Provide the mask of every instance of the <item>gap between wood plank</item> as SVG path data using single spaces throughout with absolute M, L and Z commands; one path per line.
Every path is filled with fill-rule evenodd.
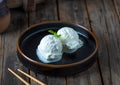
M 2 54 L 0 57 L 2 58 L 0 58 L 1 60 L 1 64 L 2 64 L 0 68 L 1 68 L 1 70 L 0 81 L 0 85 L 2 85 L 2 81 L 3 71 L 3 67 L 4 61 L 3 63 L 4 59 L 4 49 L 5 47 L 4 46 L 5 38 L 2 33 L 0 37 L 1 37 L 1 42 Z
M 97 58 L 97 63 L 100 75 L 101 79 L 102 85 L 104 85 L 103 80 L 102 74 L 99 61 L 99 58 Z M 88 8 L 86 0 L 85 0 L 85 4 L 87 13 L 90 26 L 91 31 L 94 32 L 92 29 L 90 18 L 89 11 L 88 13 Z
M 114 7 L 116 13 L 119 19 L 119 24 L 120 22 L 120 15 L 119 10 L 117 5 L 117 1 L 116 0 L 112 0 Z
M 116 60 L 115 62 L 114 58 L 115 56 L 115 59 L 119 59 L 118 55 L 120 55 L 119 52 L 117 51 L 119 50 L 117 46 L 115 46 L 119 44 L 118 43 L 119 37 L 116 41 L 116 37 L 114 37 L 118 35 L 119 34 L 116 35 L 116 34 L 119 30 L 119 20 L 118 20 L 113 8 L 114 8 L 112 5 L 111 1 L 107 0 L 109 1 L 104 1 L 106 0 L 103 1 L 104 5 L 103 3 L 104 7 L 101 9 L 103 10 L 105 15 L 103 16 L 105 19 L 105 25 L 106 23 L 105 28 L 106 29 L 108 33 L 107 32 L 108 37 L 106 37 L 107 39 L 106 44 L 108 48 L 107 51 L 108 49 L 109 56 L 107 57 L 111 58 L 107 60 L 111 60 L 108 62 L 113 61 L 109 64 L 113 67 L 110 67 L 110 69 L 112 72 L 110 73 L 111 76 L 111 73 L 112 73 L 112 76 L 109 78 L 113 78 L 110 80 L 115 83 L 112 84 L 118 83 L 119 81 L 115 81 L 114 78 L 118 79 L 119 80 L 119 75 L 117 76 L 115 76 L 115 74 L 119 74 L 118 70 L 117 72 L 118 69 L 119 71 L 118 67 L 114 67 L 120 64 L 119 63 L 117 65 L 116 61 L 119 62 Z M 114 50 L 115 47 L 116 52 L 118 52 L 118 53 L 113 53 L 112 48 Z M 113 43 L 111 43 L 111 40 L 113 40 Z M 113 72 L 113 70 L 115 71 L 116 72 Z M 116 69 L 116 71 L 115 70 L 113 69 Z M 107 15 L 108 13 L 108 17 Z M 117 28 L 114 28 L 115 27 Z
M 59 2 L 60 1 L 56 0 L 56 6 L 57 10 L 56 8 L 57 14 L 57 20 L 60 20 L 59 9 Z
M 108 56 L 109 60 L 108 61 L 110 69 L 110 79 L 111 85 L 113 85 L 112 79 L 112 75 L 111 68 L 112 68 L 110 64 L 110 55 L 108 46 L 106 46 L 108 52 Z M 107 22 L 106 18 L 105 17 L 105 21 L 107 32 L 109 28 Z M 110 35 L 108 31 L 108 34 L 109 36 L 108 37 L 110 42 Z M 102 0 L 103 4 L 105 2 Z M 105 6 L 104 7 L 105 9 Z

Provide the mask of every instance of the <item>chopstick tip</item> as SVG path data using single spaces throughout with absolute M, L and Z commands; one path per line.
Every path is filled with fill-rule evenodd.
M 19 71 L 21 69 L 16 69 Z
M 8 68 L 8 72 L 9 71 L 12 69 Z

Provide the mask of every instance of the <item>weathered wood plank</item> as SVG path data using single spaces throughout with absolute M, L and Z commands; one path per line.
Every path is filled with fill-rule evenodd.
M 59 14 L 60 20 L 68 21 L 73 22 L 75 22 L 84 26 L 90 28 L 89 20 L 88 19 L 88 15 L 86 9 L 85 1 L 83 0 L 73 0 L 75 1 L 71 0 L 73 1 L 68 0 L 70 1 L 66 0 L 59 0 Z M 101 84 L 101 79 L 98 66 L 98 65 L 97 61 L 91 68 L 84 72 L 79 74 L 72 77 L 67 77 L 67 85 L 101 85 L 102 83 Z
M 3 55 L 4 45 L 4 38 L 2 34 L 0 34 L 0 85 L 2 82 L 1 78 L 2 80 L 2 71 L 3 59 L 4 53 Z
M 66 85 L 66 81 L 64 77 L 54 77 L 48 76 L 47 79 L 47 85 Z
M 47 1 L 43 3 L 37 5 L 36 12 L 30 12 L 29 15 L 29 25 L 36 24 L 34 23 L 39 23 L 45 21 L 57 20 L 57 15 L 56 8 L 56 4 L 55 0 L 50 0 L 52 1 Z
M 2 84 L 0 85 L 22 85 L 24 84 L 9 72 L 8 71 L 7 69 L 10 68 L 15 71 L 17 70 L 15 69 L 19 69 L 18 68 L 27 72 L 27 69 L 25 68 L 24 67 L 19 61 L 16 54 L 16 41 L 17 37 L 19 34 L 22 29 L 23 31 L 23 28 L 26 28 L 27 24 L 27 18 L 25 14 L 25 13 L 22 12 L 18 10 L 12 10 L 11 13 L 11 23 L 9 27 L 9 28 L 6 33 L 3 34 L 4 38 L 5 36 L 5 41 L 3 41 L 4 45 L 4 57 L 3 61 L 2 76 Z M 24 76 L 23 78 L 25 78 Z
M 38 23 L 45 21 L 57 20 L 58 19 L 57 15 L 56 0 L 51 0 L 44 3 L 40 4 L 37 5 L 36 12 L 30 12 L 29 15 L 29 26 L 33 24 Z M 35 74 L 34 72 L 30 71 L 30 75 L 31 75 L 44 82 L 48 85 L 65 85 L 65 78 L 61 78 L 57 77 L 59 78 L 47 76 L 40 74 Z M 39 85 L 35 83 L 34 83 L 31 79 L 31 85 Z
M 88 17 L 86 9 L 84 2 L 85 1 L 73 0 L 75 1 L 69 0 L 71 1 L 65 0 L 59 0 L 59 13 L 60 17 L 59 15 L 60 19 L 61 20 L 71 22 L 85 26 L 89 28 L 90 28 Z
M 108 51 L 106 46 L 107 42 L 106 44 L 107 40 L 105 39 L 108 39 L 107 29 L 106 26 L 105 19 L 103 11 L 103 4 L 104 3 L 100 2 L 99 3 L 97 2 L 101 0 L 89 0 L 91 1 L 87 1 L 87 6 L 88 10 L 91 23 L 91 26 L 93 30 L 97 36 L 99 40 L 99 45 L 100 43 L 99 48 L 99 53 L 98 51 L 99 55 L 99 58 L 102 75 L 104 85 L 111 85 L 111 81 L 110 76 L 111 78 L 109 63 L 109 58 Z
M 120 33 L 119 26 L 120 28 L 119 24 L 120 26 L 118 19 L 118 18 L 115 11 L 112 0 L 103 0 L 103 2 L 100 2 L 98 3 L 99 0 L 85 0 L 87 1 L 87 5 L 90 19 L 91 23 L 91 28 L 92 26 L 93 30 L 96 34 L 99 40 L 100 45 L 99 48 L 99 56 L 100 54 L 99 58 L 100 66 L 102 76 L 104 85 L 119 85 L 120 81 L 120 73 L 118 72 L 120 69 L 119 60 L 120 62 L 119 58 L 120 54 L 119 52 L 120 52 L 119 48 L 118 41 L 119 40 L 117 36 L 119 36 L 118 34 Z M 92 7 L 89 6 L 94 6 Z
M 120 53 L 120 46 L 119 48 L 120 44 L 119 46 L 120 42 L 120 36 L 119 38 L 120 29 L 120 24 L 114 8 L 112 0 L 103 0 L 105 9 L 105 14 L 107 27 L 108 29 L 109 37 L 108 48 L 110 59 L 111 73 L 111 77 L 112 81 L 111 81 L 113 85 L 119 85 L 120 83 L 120 57 L 119 59 Z
M 115 11 L 112 0 L 109 1 L 109 3 L 107 3 L 107 1 L 104 1 L 104 3 L 105 5 L 104 6 L 105 6 L 105 13 L 107 14 L 105 16 L 106 17 L 106 22 L 108 24 L 108 29 L 110 25 L 111 28 L 107 30 L 109 31 L 109 34 L 111 34 L 112 33 L 112 35 L 111 35 L 113 39 L 114 39 L 116 44 L 115 45 L 118 45 L 116 47 L 118 46 L 120 48 L 119 42 L 120 43 L 120 37 L 119 37 L 120 30 L 119 27 L 120 27 L 120 24 L 116 13 Z M 110 30 L 112 31 L 111 33 Z M 113 32 L 113 33 L 112 33 Z
M 101 81 L 100 76 L 99 74 L 99 77 L 98 74 L 99 70 L 95 68 L 97 67 L 97 61 L 93 66 L 86 71 L 72 77 L 70 77 L 67 79 L 68 85 L 102 85 L 100 81 Z M 99 78 L 96 78 L 97 75 L 98 77 Z M 97 82 L 96 83 L 96 81 L 97 81 Z
M 113 0 L 114 1 L 114 5 L 118 18 L 119 16 L 119 22 L 120 20 L 120 0 Z

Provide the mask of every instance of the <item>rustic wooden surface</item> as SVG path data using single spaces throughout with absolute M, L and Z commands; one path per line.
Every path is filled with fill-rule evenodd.
M 49 85 L 120 85 L 120 36 L 119 38 L 120 30 L 120 0 L 48 0 L 45 2 L 37 5 L 36 11 L 34 12 L 30 12 L 26 13 L 20 8 L 15 9 L 11 9 L 11 23 L 8 29 L 5 33 L 1 34 L 0 35 L 0 85 L 23 85 L 23 83 L 15 77 L 10 73 L 9 73 L 7 69 L 8 67 L 14 70 L 15 72 L 19 74 L 16 70 L 18 68 L 24 71 Z M 85 71 L 76 75 L 69 77 L 57 77 L 45 76 L 41 74 L 37 74 L 26 68 L 21 64 L 17 57 L 16 52 L 16 42 L 17 38 L 21 32 L 22 31 L 33 24 L 45 21 L 50 21 L 52 20 L 59 20 L 72 22 L 83 25 L 96 34 L 97 37 L 99 41 L 98 58 L 94 65 L 92 67 Z M 20 75 L 32 85 L 38 85 L 38 84 L 29 79 L 24 76 Z

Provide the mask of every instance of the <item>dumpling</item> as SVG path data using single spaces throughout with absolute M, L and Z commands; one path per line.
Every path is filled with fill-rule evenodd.
M 64 27 L 60 29 L 59 29 L 57 33 L 59 36 L 60 34 L 60 38 L 62 42 L 63 46 L 63 52 L 69 53 L 73 53 L 74 52 L 79 48 L 83 46 L 83 41 L 79 39 L 79 36 L 77 32 L 73 29 L 69 27 Z
M 56 62 L 60 60 L 61 60 L 62 56 L 62 52 L 63 54 L 62 49 L 63 49 L 62 45 L 61 40 L 53 35 L 45 35 L 47 36 L 43 37 L 41 41 L 40 42 L 40 43 L 37 48 L 36 52 L 39 59 L 44 63 L 49 63 Z

